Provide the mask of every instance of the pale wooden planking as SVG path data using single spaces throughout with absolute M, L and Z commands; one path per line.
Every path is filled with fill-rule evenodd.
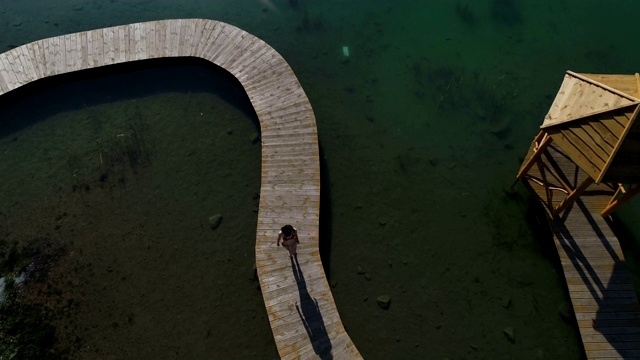
M 116 55 L 114 62 L 117 64 L 125 62 L 130 61 L 129 42 L 128 37 L 129 39 L 128 26 L 117 26 L 114 32 L 114 36 L 119 48 L 115 55 Z
M 181 27 L 182 19 L 174 20 L 168 22 L 167 42 L 168 46 L 167 52 L 167 56 L 172 57 L 178 57 L 180 48 L 179 45 L 181 33 Z
M 90 31 L 87 36 L 87 42 L 88 64 L 91 67 L 99 67 L 104 65 L 104 54 L 105 50 L 104 43 L 104 33 L 101 31 Z
M 274 324 L 274 336 L 281 356 L 292 358 L 319 358 L 314 352 L 327 344 L 313 347 L 293 305 L 299 298 L 301 289 L 292 272 L 290 261 L 285 250 L 275 246 L 275 237 L 280 227 L 288 221 L 298 226 L 301 239 L 298 253 L 299 263 L 304 275 L 305 288 L 311 297 L 317 299 L 330 341 L 333 358 L 362 358 L 346 334 L 338 313 L 321 263 L 318 249 L 320 184 L 319 179 L 319 154 L 317 132 L 312 108 L 292 70 L 277 52 L 261 40 L 231 25 L 203 19 L 177 19 L 124 25 L 71 34 L 37 41 L 0 55 L 0 89 L 3 93 L 40 78 L 83 69 L 138 60 L 172 56 L 195 56 L 209 60 L 225 68 L 240 80 L 254 106 L 263 130 L 263 161 L 261 195 L 258 225 L 256 229 L 256 265 L 264 292 L 265 307 Z
M 579 75 L 583 76 L 627 94 L 633 97 L 639 98 L 640 96 L 638 92 L 637 80 L 635 75 L 621 75 L 617 74 L 613 75 L 607 74 L 595 74 L 579 73 Z
M 640 359 L 640 350 L 634 349 L 623 349 L 621 350 L 601 350 L 587 351 L 587 357 L 595 359 L 605 359 L 609 358 L 614 359 Z
M 602 193 L 584 194 L 560 219 L 550 220 L 551 227 L 570 295 L 586 354 L 588 359 L 631 357 L 640 351 L 639 343 L 640 325 L 640 306 L 629 274 L 624 267 L 624 256 L 618 241 L 604 219 L 599 215 L 599 211 L 607 204 L 612 191 Z M 574 181 L 575 165 L 552 147 L 550 151 L 554 160 L 571 181 Z M 526 180 L 528 186 L 543 202 L 546 198 L 544 189 L 531 181 Z M 534 166 L 531 171 L 532 176 L 540 176 L 538 168 Z M 583 172 L 578 172 L 578 182 L 586 176 Z M 559 195 L 554 203 L 561 200 Z M 612 123 L 620 124 L 612 119 Z M 531 156 L 531 150 L 526 158 Z M 583 213 L 584 208 L 588 213 Z
M 177 51 L 175 56 L 190 56 L 195 43 L 195 30 L 197 23 L 196 21 L 186 20 L 180 20 L 179 38 Z
M 25 45 L 20 47 L 23 49 L 25 60 L 29 62 L 29 66 L 34 75 L 34 77 L 31 81 L 39 79 L 43 77 L 42 68 L 40 64 L 42 60 L 42 55 L 39 50 L 40 41 L 36 41 Z
M 243 50 L 244 54 L 240 57 L 238 57 L 237 61 L 232 64 L 233 68 L 232 74 L 239 79 L 245 79 L 244 74 L 255 74 L 252 70 L 252 68 L 263 62 L 263 58 L 270 59 L 275 51 L 272 48 L 264 46 L 263 41 L 257 38 L 250 37 L 249 39 L 251 48 L 246 48 Z
M 226 39 L 225 38 L 226 43 L 220 50 L 217 54 L 214 62 L 219 66 L 227 68 L 224 64 L 229 64 L 233 57 L 240 54 L 241 48 L 245 39 L 249 34 L 242 30 L 236 28 L 228 33 Z M 229 71 L 233 73 L 235 69 L 232 67 L 228 67 Z
M 240 74 L 242 69 L 249 67 L 251 63 L 260 61 L 260 58 L 268 52 L 264 47 L 263 42 L 247 33 L 243 32 L 240 37 L 236 46 L 228 55 L 224 61 L 220 61 L 220 65 L 228 69 L 233 74 Z
M 621 96 L 618 91 L 599 84 L 593 84 L 590 80 L 569 72 L 565 76 L 565 78 L 549 111 L 545 119 L 542 128 L 575 120 L 583 117 L 597 114 L 637 102 L 637 99 L 630 98 L 627 96 Z
M 101 39 L 103 42 L 103 54 L 101 61 L 102 65 L 109 65 L 114 63 L 115 57 L 115 49 L 119 46 L 114 40 L 114 33 L 115 29 L 112 27 L 103 29 L 102 37 Z
M 9 91 L 10 90 L 8 85 L 5 79 L 5 74 L 3 73 L 4 71 L 3 66 L 0 62 L 0 95 L 5 93 Z
M 211 29 L 211 33 L 209 35 L 206 43 L 202 45 L 199 52 L 196 55 L 201 58 L 209 60 L 212 52 L 220 43 L 218 42 L 218 38 L 223 35 L 226 28 L 227 28 L 227 24 L 217 22 Z
M 21 63 L 24 70 L 24 75 L 26 83 L 28 83 L 36 80 L 39 78 L 35 65 L 34 67 L 33 57 L 29 46 L 21 46 L 16 49 L 18 56 L 19 60 Z
M 197 38 L 192 45 L 191 48 L 190 56 L 198 57 L 202 58 L 203 52 L 209 42 L 214 29 L 220 23 L 203 20 L 196 20 L 196 26 L 195 33 L 197 34 Z
M 3 77 L 4 77 L 6 81 L 7 87 L 9 91 L 19 87 L 18 81 L 12 67 L 10 57 L 9 59 L 10 54 L 6 53 L 0 54 L 0 65 L 2 69 L 3 73 Z
M 146 43 L 146 53 L 149 59 L 161 57 L 158 54 L 158 48 L 156 38 L 156 22 L 148 22 L 144 23 L 143 30 L 145 34 L 144 38 Z
M 167 57 L 169 52 L 169 45 L 167 41 L 168 35 L 170 29 L 168 28 L 170 24 L 166 21 L 160 21 L 155 23 L 155 56 L 159 58 L 163 57 Z
M 220 60 L 220 56 L 224 56 L 226 50 L 233 47 L 235 45 L 228 40 L 242 31 L 230 25 L 226 24 L 221 27 L 213 43 L 211 43 L 209 50 L 206 55 L 206 59 L 217 65 L 219 60 Z
M 18 87 L 26 83 L 23 77 L 23 71 L 20 64 L 16 62 L 16 60 L 14 57 L 15 53 L 15 49 L 5 52 L 6 56 L 6 63 L 8 67 L 8 71 L 14 75 L 12 80 L 14 81 L 14 87 Z

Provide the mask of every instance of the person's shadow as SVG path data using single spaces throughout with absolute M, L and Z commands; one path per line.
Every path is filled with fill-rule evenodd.
M 327 333 L 320 309 L 317 300 L 311 297 L 307 289 L 306 283 L 296 255 L 295 259 L 291 257 L 292 269 L 299 291 L 300 302 L 296 304 L 296 309 L 308 335 L 314 351 L 322 360 L 329 360 L 333 359 L 332 352 L 332 345 Z

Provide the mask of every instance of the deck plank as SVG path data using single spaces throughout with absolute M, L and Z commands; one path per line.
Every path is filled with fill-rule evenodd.
M 241 82 L 258 116 L 262 132 L 262 173 L 256 240 L 256 267 L 266 309 L 280 356 L 288 359 L 309 358 L 362 359 L 360 354 L 344 329 L 322 266 L 319 250 L 320 175 L 318 138 L 314 113 L 307 97 L 290 66 L 275 50 L 263 41 L 232 25 L 205 19 L 171 19 L 110 27 L 44 39 L 0 54 L 0 94 L 44 77 L 112 64 L 163 57 L 196 56 L 225 68 Z M 280 227 L 290 222 L 298 228 L 300 239 L 297 264 L 293 265 L 283 248 L 276 246 L 276 238 Z
M 547 208 L 547 216 L 566 281 L 587 359 L 622 358 L 640 358 L 640 310 L 636 293 L 629 273 L 626 268 L 624 256 L 618 240 L 606 221 L 598 214 L 607 204 L 613 192 L 601 186 L 599 191 L 586 191 L 571 207 L 558 217 L 553 217 Z M 580 170 L 563 154 L 556 148 L 550 146 L 551 159 L 542 159 L 548 164 L 555 162 L 567 179 L 583 180 L 587 175 Z M 524 178 L 524 183 L 531 192 L 544 206 L 546 195 L 544 188 L 528 178 Z M 536 177 L 542 177 L 538 167 L 534 165 L 528 173 Z M 554 199 L 553 203 L 556 207 L 563 198 L 559 193 Z M 524 162 L 532 156 L 531 149 Z

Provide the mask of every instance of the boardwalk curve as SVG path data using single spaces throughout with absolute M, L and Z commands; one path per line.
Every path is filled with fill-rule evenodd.
M 0 95 L 42 78 L 87 69 L 133 61 L 171 57 L 195 57 L 207 60 L 225 69 L 238 79 L 244 88 L 259 118 L 262 144 L 262 175 L 256 241 L 256 265 L 266 309 L 279 353 L 282 359 L 316 358 L 325 359 L 359 359 L 360 355 L 343 327 L 321 263 L 318 245 L 319 234 L 320 177 L 318 139 L 314 114 L 307 97 L 291 68 L 277 52 L 262 40 L 232 25 L 207 19 L 175 19 L 131 24 L 81 32 L 39 40 L 0 54 Z M 278 229 L 287 222 L 297 227 L 302 244 L 299 249 L 299 264 L 290 261 L 284 250 L 275 246 Z

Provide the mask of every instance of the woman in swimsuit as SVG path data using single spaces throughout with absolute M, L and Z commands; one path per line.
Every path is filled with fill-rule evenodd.
M 289 252 L 289 256 L 293 257 L 297 255 L 297 245 L 299 242 L 297 234 L 297 230 L 290 225 L 286 225 L 281 228 L 281 230 L 278 235 L 277 246 L 280 246 L 280 242 Z

